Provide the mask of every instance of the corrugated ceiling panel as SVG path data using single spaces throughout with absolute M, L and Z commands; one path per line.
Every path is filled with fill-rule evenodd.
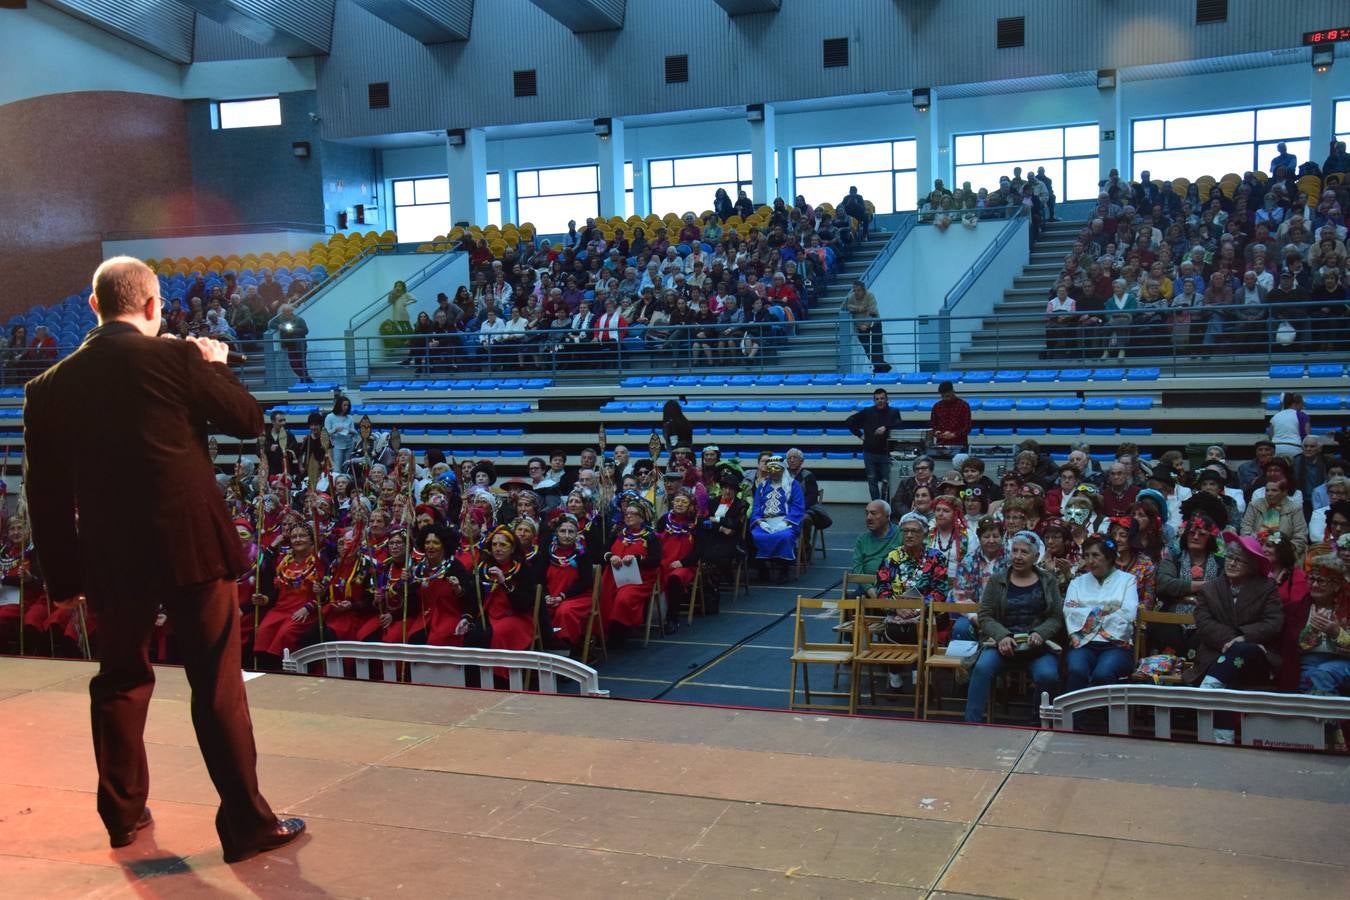
M 284 56 L 279 50 L 261 44 L 197 12 L 195 31 L 193 62 L 223 61 L 268 58 Z
M 775 15 L 732 17 L 708 0 L 628 0 L 623 30 L 576 35 L 528 0 L 493 0 L 476 4 L 471 41 L 426 48 L 345 0 L 338 0 L 331 57 L 320 62 L 319 91 L 325 125 L 332 137 L 546 121 L 565 121 L 904 90 L 918 86 L 971 86 L 1014 80 L 997 91 L 1034 90 L 1079 83 L 1098 68 L 1120 69 L 1299 46 L 1302 32 L 1336 19 L 1345 0 L 1309 0 L 1292 6 L 1236 0 L 1228 24 L 1195 27 L 1193 3 L 1177 0 L 1132 0 L 1128 4 L 1075 0 L 942 0 L 936 3 L 829 0 L 830 15 L 821 17 L 819 0 L 790 0 Z M 994 50 L 996 18 L 1025 15 L 1027 46 L 1003 51 Z M 850 65 L 826 70 L 821 65 L 821 39 L 848 37 Z M 395 102 L 393 109 L 375 112 L 365 109 L 366 82 L 390 80 Z M 666 86 L 661 67 L 666 54 L 689 54 L 690 82 Z M 539 96 L 517 100 L 511 93 L 512 70 L 537 69 Z
M 192 61 L 194 12 L 173 0 L 46 0 L 48 5 L 81 19 L 179 64 Z
M 276 27 L 326 52 L 330 49 L 334 0 L 228 0 L 229 4 L 248 16 Z

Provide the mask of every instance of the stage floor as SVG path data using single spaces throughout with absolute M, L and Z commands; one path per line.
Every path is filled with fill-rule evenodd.
M 1149 897 L 1334 897 L 1350 882 L 1344 835 L 1350 819 L 1350 759 L 983 727 L 362 683 L 270 674 L 248 682 L 265 793 L 278 812 L 307 817 L 311 833 L 296 844 L 233 867 L 223 864 L 212 826 L 214 795 L 194 744 L 182 671 L 162 668 L 148 724 L 155 826 L 125 851 L 110 851 L 94 808 L 94 771 L 87 724 L 87 663 L 0 658 L 0 889 L 9 897 L 609 897 Z

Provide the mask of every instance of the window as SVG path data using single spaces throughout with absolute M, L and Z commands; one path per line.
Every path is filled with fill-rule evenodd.
M 279 126 L 282 122 L 279 96 L 246 100 L 220 101 L 214 104 L 213 126 L 218 129 L 227 129 L 272 126 Z
M 906 139 L 873 143 L 799 148 L 794 149 L 794 197 L 799 194 L 815 207 L 823 203 L 837 204 L 854 185 L 866 200 L 872 201 L 876 214 L 888 214 L 900 210 L 917 209 L 916 140 Z
M 1283 141 L 1300 162 L 1308 159 L 1310 144 L 1311 107 L 1307 104 L 1137 120 L 1133 124 L 1132 176 L 1136 178 L 1147 169 L 1151 176 L 1168 180 L 1182 177 L 1193 180 L 1207 174 L 1217 178 L 1231 172 L 1240 174 L 1253 170 L 1269 171 L 1269 163 L 1278 153 L 1276 145 Z
M 488 172 L 486 176 L 487 224 L 494 224 L 500 228 L 503 224 L 502 217 L 500 189 L 500 172 Z
M 1340 100 L 1335 103 L 1334 110 L 1334 123 L 1333 127 L 1338 141 L 1350 143 L 1350 100 Z
M 624 214 L 626 218 L 634 215 L 634 165 L 630 160 L 624 163 L 625 195 L 625 209 Z
M 538 234 L 566 233 L 568 221 L 597 217 L 599 213 L 598 164 L 582 166 L 544 169 L 518 170 L 516 174 L 518 223 L 532 222 Z
M 751 153 L 650 160 L 649 167 L 650 210 L 658 215 L 673 212 L 681 215 L 688 210 L 696 214 L 712 209 L 715 192 L 720 188 L 726 190 L 733 202 L 742 188 L 750 193 L 752 186 L 752 168 Z
M 976 134 L 956 135 L 954 142 L 955 167 L 953 188 L 969 181 L 973 190 L 998 188 L 1000 176 L 1012 177 L 1014 167 L 1021 167 L 1024 179 L 1034 175 L 1039 167 L 1044 167 L 1045 173 L 1051 180 L 1057 200 L 1066 201 L 1095 198 L 1098 193 L 1098 137 L 1096 124 Z
M 450 189 L 448 177 L 440 177 L 397 180 L 393 181 L 394 207 L 394 226 L 400 242 L 409 243 L 427 242 L 450 231 Z

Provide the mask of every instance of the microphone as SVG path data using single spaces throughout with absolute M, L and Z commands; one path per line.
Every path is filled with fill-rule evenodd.
M 226 361 L 228 365 L 235 366 L 240 366 L 246 364 L 248 360 L 247 355 L 233 350 L 228 350 Z M 180 336 L 176 334 L 165 332 L 159 337 L 174 340 L 183 340 Z

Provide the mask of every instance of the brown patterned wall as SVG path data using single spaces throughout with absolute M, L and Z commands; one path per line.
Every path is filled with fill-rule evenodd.
M 101 259 L 101 232 L 187 225 L 193 221 L 193 193 L 184 103 L 176 99 L 126 92 L 84 92 L 47 95 L 0 106 L 0 319 L 38 304 L 55 302 L 82 289 Z

